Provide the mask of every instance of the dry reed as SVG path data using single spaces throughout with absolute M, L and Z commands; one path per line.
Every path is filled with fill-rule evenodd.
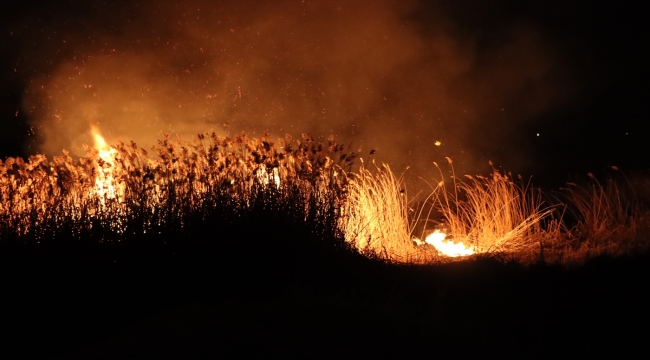
M 544 220 L 553 214 L 553 206 L 545 206 L 540 190 L 521 180 L 518 184 L 512 180 L 510 175 L 506 175 L 494 170 L 490 177 L 465 175 L 466 180 L 462 181 L 453 176 L 451 186 L 443 179 L 440 184 L 446 188 L 436 200 L 437 207 L 441 213 L 450 238 L 471 245 L 478 253 L 495 252 L 517 252 L 539 249 L 541 241 L 552 236 L 541 224 Z
M 423 248 L 417 248 L 412 239 L 413 224 L 409 219 L 409 205 L 406 191 L 401 177 L 397 178 L 386 163 L 379 167 L 372 161 L 374 169 L 371 170 L 365 167 L 362 160 L 361 168 L 351 176 L 348 186 L 347 200 L 343 212 L 344 216 L 340 219 L 340 226 L 344 233 L 346 240 L 362 252 L 368 255 L 381 258 L 388 261 L 400 263 L 421 263 L 430 262 L 433 253 Z
M 190 141 L 170 140 L 167 135 L 152 149 L 153 157 L 134 143 L 113 145 L 111 159 L 103 159 L 95 148 L 86 147 L 86 156 L 75 159 L 66 151 L 50 160 L 42 155 L 0 161 L 0 242 L 35 243 L 91 238 L 110 243 L 137 239 L 146 234 L 159 233 L 164 228 L 182 229 L 187 222 L 217 216 L 225 221 L 240 217 L 254 209 L 281 212 L 310 224 L 314 232 L 341 237 L 360 252 L 392 262 L 409 263 L 430 263 L 442 259 L 430 245 L 414 246 L 414 224 L 423 221 L 445 231 L 451 240 L 469 245 L 478 253 L 508 253 L 523 261 L 575 262 L 604 253 L 616 255 L 648 248 L 650 216 L 637 199 L 628 181 L 608 180 L 603 184 L 590 174 L 591 183 L 581 186 L 572 183 L 563 191 L 565 203 L 544 201 L 542 192 L 524 181 L 494 170 L 490 176 L 465 176 L 463 180 L 456 178 L 450 158 L 451 178 L 446 180 L 438 164 L 441 177 L 421 207 L 412 209 L 401 177 L 396 177 L 387 164 L 368 169 L 362 161 L 358 171 L 351 171 L 357 154 L 348 152 L 331 137 L 323 144 L 306 135 L 295 141 L 288 134 L 275 145 L 266 134 L 258 139 L 249 139 L 245 133 L 232 139 L 205 133 Z M 565 225 L 564 210 L 572 223 Z
M 134 143 L 128 144 L 120 143 L 112 147 L 114 155 L 108 160 L 102 159 L 97 150 L 86 146 L 86 156 L 75 160 L 66 152 L 49 160 L 43 155 L 32 156 L 26 161 L 20 158 L 11 158 L 0 162 L 0 238 L 5 243 L 12 239 L 21 243 L 52 241 L 59 239 L 82 239 L 91 234 L 101 234 L 101 241 L 118 242 L 158 231 L 161 226 L 182 228 L 189 218 L 201 219 L 210 214 L 220 214 L 223 218 L 237 217 L 256 206 L 268 209 L 282 207 L 290 213 L 314 224 L 329 224 L 335 228 L 337 213 L 345 193 L 347 178 L 343 175 L 342 166 L 350 166 L 355 155 L 343 153 L 344 146 L 337 144 L 331 136 L 325 145 L 304 134 L 302 139 L 294 140 L 288 135 L 278 141 L 281 146 L 275 146 L 266 135 L 258 139 L 250 139 L 243 133 L 233 139 L 212 134 L 199 134 L 193 141 L 171 141 L 167 135 L 152 150 L 156 157 L 151 157 Z M 104 191 L 108 187 L 115 188 L 115 192 Z
M 603 254 L 618 255 L 647 249 L 649 238 L 646 234 L 650 228 L 650 216 L 637 197 L 632 185 L 625 176 L 618 168 L 612 166 L 613 174 L 603 182 L 599 181 L 593 174 L 589 173 L 589 182 L 581 185 L 570 183 L 563 189 L 563 196 L 566 200 L 568 211 L 572 224 L 570 232 L 571 238 L 567 245 L 567 252 L 571 252 L 572 262 L 580 261 L 595 256 Z

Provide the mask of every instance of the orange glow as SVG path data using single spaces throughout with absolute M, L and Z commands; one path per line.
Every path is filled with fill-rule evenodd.
M 257 170 L 256 174 L 259 180 L 263 185 L 267 185 L 272 181 L 278 189 L 280 186 L 281 181 L 279 173 L 278 168 L 273 168 L 272 173 L 273 174 L 268 174 L 266 167 L 261 167 Z
M 91 125 L 91 132 L 94 142 L 94 148 L 98 151 L 98 155 L 101 160 L 97 165 L 97 175 L 95 181 L 95 185 L 94 189 L 95 193 L 100 199 L 102 203 L 107 199 L 121 199 L 124 192 L 124 186 L 117 183 L 114 176 L 115 172 L 115 166 L 117 150 L 108 145 L 105 140 L 96 127 Z
M 466 256 L 474 254 L 474 249 L 466 246 L 461 242 L 455 243 L 451 240 L 445 240 L 447 235 L 439 230 L 436 230 L 426 238 L 425 241 L 427 243 L 434 246 L 439 253 L 446 256 L 453 257 Z
M 21 158 L 9 158 L 0 162 L 0 236 L 7 233 L 30 237 L 38 241 L 55 237 L 63 231 L 73 231 L 69 236 L 77 237 L 94 230 L 103 237 L 101 241 L 122 241 L 127 232 L 132 235 L 157 231 L 166 224 L 183 227 L 185 220 L 221 206 L 238 214 L 258 206 L 278 208 L 273 204 L 291 204 L 290 211 L 296 211 L 310 221 L 326 222 L 343 206 L 347 176 L 334 176 L 334 168 L 340 173 L 344 170 L 326 160 L 339 157 L 340 146 L 330 140 L 331 149 L 313 141 L 295 141 L 280 139 L 284 146 L 276 148 L 268 138 L 250 139 L 244 133 L 232 139 L 212 133 L 199 134 L 191 141 L 171 142 L 166 134 L 151 155 L 133 142 L 127 145 L 121 142 L 110 146 L 97 127 L 91 127 L 86 135 L 92 136 L 93 144 L 85 147 L 88 156 L 73 159 L 66 151 L 50 160 L 44 155 L 31 156 L 27 162 Z M 130 224 L 128 216 L 134 216 L 142 220 Z M 260 185 L 268 188 L 260 191 Z M 69 227 L 58 224 L 74 224 Z

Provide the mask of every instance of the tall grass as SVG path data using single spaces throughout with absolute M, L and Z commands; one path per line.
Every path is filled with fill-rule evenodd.
M 592 173 L 588 174 L 588 181 L 579 185 L 575 183 L 568 183 L 566 188 L 562 189 L 562 196 L 566 201 L 571 229 L 570 232 L 571 238 L 567 245 L 571 250 L 573 258 L 581 259 L 605 253 L 614 255 L 618 255 L 628 252 L 646 249 L 650 238 L 647 234 L 650 229 L 650 215 L 638 198 L 631 184 L 622 172 L 612 166 L 613 173 L 603 181 L 599 181 Z
M 250 139 L 244 133 L 231 139 L 213 134 L 200 134 L 190 141 L 161 139 L 150 155 L 134 143 L 114 145 L 112 159 L 102 159 L 97 150 L 86 146 L 86 156 L 75 159 L 66 152 L 50 160 L 40 154 L 27 159 L 9 158 L 0 162 L 0 245 L 92 241 L 103 243 L 138 242 L 166 231 L 181 233 L 190 224 L 199 224 L 209 219 L 223 225 L 254 215 L 273 214 L 304 224 L 315 234 L 334 243 L 342 239 L 346 245 L 369 256 L 400 263 L 430 263 L 443 258 L 431 245 L 416 246 L 415 228 L 425 222 L 422 238 L 435 229 L 445 231 L 448 239 L 468 245 L 477 253 L 507 253 L 523 261 L 575 262 L 602 253 L 617 254 L 649 248 L 650 216 L 624 176 L 600 182 L 592 174 L 587 185 L 569 184 L 560 197 L 552 201 L 529 182 L 495 170 L 488 176 L 456 176 L 450 159 L 451 177 L 446 179 L 436 163 L 441 177 L 421 206 L 415 208 L 405 189 L 403 178 L 396 176 L 387 164 L 366 166 L 362 161 L 358 170 L 352 170 L 356 155 L 330 137 L 326 143 L 320 143 L 305 135 L 295 141 L 288 135 L 274 143 L 265 135 L 258 139 Z M 105 191 L 97 186 L 116 188 L 116 192 Z
M 446 239 L 468 245 L 478 254 L 504 254 L 524 262 L 580 263 L 591 257 L 603 254 L 619 255 L 636 251 L 647 251 L 650 242 L 650 214 L 638 200 L 629 181 L 620 173 L 618 179 L 607 180 L 604 185 L 589 173 L 590 183 L 583 185 L 570 184 L 561 198 L 549 196 L 519 176 L 516 180 L 510 175 L 494 170 L 490 176 L 465 176 L 461 179 L 455 176 L 451 159 L 447 159 L 453 175 L 447 180 L 437 163 L 442 179 L 433 186 L 426 202 L 418 208 L 411 210 L 401 179 L 395 177 L 387 165 L 373 173 L 365 170 L 350 184 L 352 200 L 349 204 L 359 211 L 357 218 L 351 219 L 357 230 L 346 235 L 359 245 L 392 260 L 414 262 L 432 262 L 440 259 L 430 245 L 413 246 L 413 220 L 407 214 L 415 214 L 415 221 L 422 220 L 426 222 L 425 231 L 440 230 L 448 235 Z
M 430 245 L 415 246 L 413 231 L 417 222 L 423 220 L 439 229 L 443 228 L 449 239 L 469 245 L 478 253 L 501 252 L 515 253 L 534 252 L 539 253 L 546 240 L 558 236 L 559 231 L 558 222 L 542 223 L 553 214 L 553 206 L 545 206 L 539 189 L 535 189 L 528 183 L 517 183 L 508 176 L 495 171 L 490 177 L 476 176 L 467 176 L 464 182 L 453 177 L 448 184 L 444 178 L 434 187 L 424 203 L 418 209 L 411 209 L 402 179 L 395 176 L 387 164 L 371 171 L 363 166 L 350 180 L 347 199 L 342 226 L 347 240 L 362 250 L 392 261 L 403 262 L 430 262 L 439 259 Z
M 0 240 L 4 246 L 9 243 L 34 243 L 96 239 L 102 242 L 121 242 L 140 239 L 163 229 L 182 229 L 188 221 L 219 217 L 225 222 L 242 216 L 255 209 L 282 210 L 288 215 L 313 224 L 314 231 L 325 231 L 331 234 L 339 230 L 336 224 L 347 182 L 341 168 L 353 162 L 353 155 L 344 153 L 344 147 L 331 138 L 324 145 L 303 134 L 303 139 L 294 140 L 288 135 L 276 145 L 266 136 L 251 140 L 244 133 L 232 139 L 212 134 L 200 134 L 191 141 L 171 141 L 166 135 L 153 149 L 154 157 L 134 143 L 113 145 L 115 155 L 111 163 L 100 158 L 96 149 L 86 147 L 87 155 L 74 160 L 67 151 L 49 161 L 44 155 L 31 156 L 27 162 L 20 158 L 10 158 L 0 164 Z M 109 196 L 108 192 L 97 190 L 97 178 L 111 178 L 119 189 L 119 196 Z
M 431 259 L 431 252 L 416 248 L 412 239 L 413 223 L 409 217 L 409 202 L 402 178 L 396 177 L 389 166 L 385 163 L 379 168 L 373 160 L 371 169 L 366 168 L 362 160 L 362 165 L 359 170 L 351 175 L 349 182 L 343 216 L 340 221 L 340 226 L 345 235 L 346 241 L 352 244 L 362 252 L 368 255 L 399 263 L 421 263 Z
M 460 180 L 452 175 L 451 184 L 443 178 L 442 183 L 445 189 L 435 200 L 438 209 L 448 230 L 448 235 L 453 239 L 471 245 L 478 253 L 493 252 L 517 252 L 538 249 L 542 240 L 558 234 L 548 233 L 558 229 L 543 227 L 541 223 L 553 214 L 553 207 L 545 204 L 540 190 L 533 188 L 529 182 L 524 182 L 520 177 L 516 183 L 510 176 L 495 170 L 488 178 L 480 175 L 473 176 L 465 175 L 465 180 Z
M 344 231 L 347 240 L 354 243 L 358 248 L 391 261 L 402 262 L 427 263 L 436 262 L 444 258 L 431 246 L 421 240 L 434 230 L 443 230 L 449 240 L 470 246 L 477 253 L 506 253 L 527 261 L 538 261 L 543 258 L 545 250 L 552 251 L 561 237 L 563 229 L 561 218 L 553 218 L 557 205 L 548 204 L 543 200 L 541 191 L 521 179 L 517 182 L 510 177 L 495 170 L 490 177 L 476 176 L 467 176 L 463 179 L 457 179 L 454 175 L 448 180 L 443 177 L 431 188 L 431 192 L 418 208 L 411 208 L 402 179 L 395 176 L 386 164 L 371 171 L 363 167 L 350 179 L 346 212 L 352 214 L 345 218 Z M 425 223 L 421 238 L 414 237 L 414 225 L 419 222 Z M 452 159 L 448 160 L 453 174 Z

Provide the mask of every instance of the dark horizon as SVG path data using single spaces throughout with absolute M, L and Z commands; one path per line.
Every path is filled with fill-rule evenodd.
M 490 159 L 497 168 L 554 183 L 591 171 L 598 174 L 613 165 L 628 173 L 650 171 L 645 143 L 650 112 L 645 103 L 650 90 L 648 70 L 650 33 L 641 8 L 595 5 L 588 1 L 552 2 L 537 4 L 497 1 L 456 4 L 450 1 L 383 1 L 369 6 L 362 2 L 269 2 L 197 1 L 182 5 L 167 1 L 132 4 L 120 1 L 105 3 L 28 1 L 16 5 L 2 16 L 0 121 L 0 157 L 27 156 L 41 151 L 51 155 L 88 141 L 88 123 L 99 123 L 108 141 L 131 140 L 147 146 L 164 131 L 189 135 L 209 130 L 238 134 L 242 129 L 257 137 L 267 130 L 273 135 L 308 133 L 322 140 L 332 132 L 340 141 L 363 147 L 361 158 L 374 148 L 378 160 L 386 161 L 399 174 L 409 165 L 414 176 L 436 176 L 431 162 L 453 157 L 457 172 L 486 173 Z M 101 101 L 87 93 L 92 81 Z

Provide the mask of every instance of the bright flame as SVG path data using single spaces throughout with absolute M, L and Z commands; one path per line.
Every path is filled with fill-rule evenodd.
M 279 172 L 278 168 L 273 168 L 272 173 L 272 180 L 271 178 L 268 174 L 265 167 L 261 167 L 257 170 L 256 174 L 258 178 L 264 185 L 268 185 L 270 181 L 274 181 L 273 182 L 278 189 L 280 186 L 280 179 Z
M 117 153 L 117 150 L 109 146 L 101 135 L 99 131 L 96 127 L 91 125 L 91 134 L 95 143 L 94 147 L 98 150 L 98 154 L 100 159 L 106 163 L 101 166 L 97 165 L 97 175 L 95 181 L 95 192 L 101 200 L 102 202 L 106 199 L 110 199 L 121 198 L 123 194 L 123 186 L 115 185 L 116 182 L 114 177 L 115 167 L 115 157 Z
M 462 242 L 455 243 L 450 240 L 445 240 L 447 235 L 439 230 L 436 230 L 426 238 L 425 242 L 434 246 L 439 253 L 446 256 L 453 257 L 466 256 L 474 254 L 474 250 L 465 246 Z

